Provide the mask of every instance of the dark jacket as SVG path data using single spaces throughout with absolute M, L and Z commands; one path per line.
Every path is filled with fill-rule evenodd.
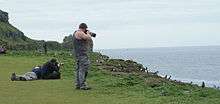
M 59 79 L 60 78 L 60 74 L 58 64 L 57 62 L 47 61 L 49 62 L 45 63 L 42 67 L 32 69 L 32 72 L 35 72 L 39 80 L 40 79 Z M 52 76 L 54 77 L 51 77 Z

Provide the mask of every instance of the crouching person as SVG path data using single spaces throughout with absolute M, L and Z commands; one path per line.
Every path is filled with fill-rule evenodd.
M 37 67 L 33 68 L 31 72 L 28 72 L 22 75 L 17 75 L 14 73 L 12 73 L 11 78 L 12 81 L 29 81 L 41 79 L 60 79 L 61 77 L 60 69 L 60 65 L 57 61 L 56 59 L 51 59 L 51 60 L 47 62 L 42 66 Z

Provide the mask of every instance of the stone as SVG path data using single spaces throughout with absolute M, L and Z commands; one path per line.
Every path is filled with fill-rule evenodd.
M 8 23 L 9 17 L 8 18 L 8 13 L 1 10 L 0 11 L 0 20 L 1 22 L 5 22 Z
M 167 79 L 167 75 L 166 74 L 164 78 Z
M 172 79 L 171 78 L 171 76 L 169 76 L 168 80 Z

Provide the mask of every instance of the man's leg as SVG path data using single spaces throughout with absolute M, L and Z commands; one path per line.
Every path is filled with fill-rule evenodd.
M 86 84 L 86 79 L 88 72 L 90 62 L 89 61 L 87 56 L 82 56 L 79 61 L 79 67 L 78 72 L 79 70 L 78 75 L 79 75 L 78 78 L 79 76 L 80 89 L 84 89 L 87 90 L 88 88 L 88 86 Z
M 37 80 L 37 75 L 33 72 L 28 72 L 23 75 L 16 75 L 14 72 L 11 76 L 11 80 L 14 81 L 26 81 Z
M 84 68 L 84 73 L 85 73 L 83 82 L 86 86 L 86 80 L 88 75 L 89 65 L 90 64 L 87 64 L 82 67 L 84 67 L 83 70 Z
M 80 89 L 80 85 L 79 76 L 79 61 L 77 59 L 76 68 L 76 80 L 75 78 L 76 82 L 75 80 L 76 89 Z
M 87 69 L 87 71 L 85 73 L 85 83 L 88 75 L 88 73 L 89 67 L 85 69 Z
M 24 75 L 17 75 L 14 73 L 12 73 L 11 77 L 11 81 L 25 81 L 27 80 L 23 77 L 22 76 Z
M 82 66 L 84 65 L 80 66 L 79 71 L 79 77 L 80 87 L 86 87 L 86 78 L 88 74 L 88 65 L 84 66 Z
M 37 76 L 36 73 L 32 72 L 28 72 L 24 74 L 23 77 L 28 81 L 37 80 Z

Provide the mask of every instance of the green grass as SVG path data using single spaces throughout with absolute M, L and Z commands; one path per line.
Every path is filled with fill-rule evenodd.
M 3 32 L 1 33 L 8 32 L 10 31 L 11 32 L 16 32 L 20 31 L 8 23 L 2 22 L 0 22 L 0 33 Z
M 21 35 L 19 39 L 18 37 L 20 36 L 17 36 L 17 38 L 13 38 L 11 35 L 11 37 L 7 37 L 4 35 L 8 34 L 15 33 L 21 33 L 21 31 L 20 31 L 16 28 L 10 24 L 5 22 L 0 22 L 0 45 L 6 45 L 7 42 L 8 46 L 10 43 L 10 45 L 19 44 L 17 43 L 21 44 L 25 44 L 28 42 L 23 40 L 22 40 Z
M 169 104 L 220 104 L 220 91 L 215 89 L 207 88 L 202 88 L 194 85 L 186 84 L 180 84 L 168 81 L 160 82 L 158 78 L 153 76 L 144 78 L 138 75 L 130 74 L 113 74 L 108 71 L 100 69 L 94 64 L 92 66 L 89 73 L 88 82 L 93 89 L 89 91 L 83 91 L 75 90 L 73 85 L 74 77 L 74 61 L 70 55 L 60 53 L 56 54 L 44 55 L 39 54 L 37 55 L 31 55 L 31 53 L 24 53 L 11 55 L 0 56 L 0 104 L 104 104 Z M 52 57 L 56 57 L 65 64 L 62 71 L 62 80 L 43 80 L 24 82 L 13 82 L 8 79 L 13 71 L 14 72 L 21 74 L 31 70 L 34 65 L 40 65 Z M 158 85 L 152 88 L 151 83 Z M 92 59 L 97 56 L 93 54 Z

